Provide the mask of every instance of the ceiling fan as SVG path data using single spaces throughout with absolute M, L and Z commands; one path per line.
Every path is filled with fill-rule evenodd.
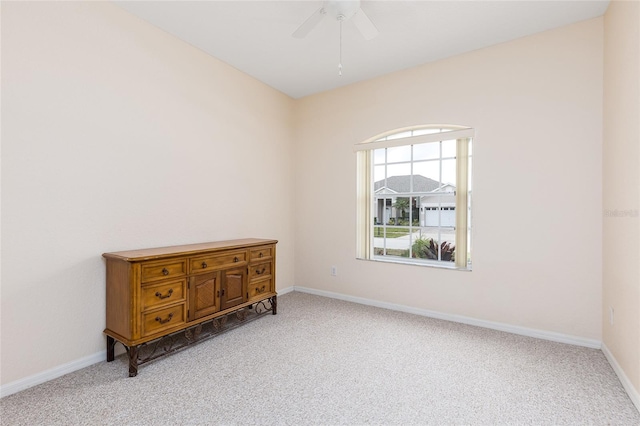
M 370 40 L 378 35 L 378 30 L 362 9 L 360 0 L 330 0 L 322 2 L 322 6 L 318 9 L 305 21 L 300 26 L 292 35 L 296 38 L 303 38 L 321 22 L 323 18 L 327 15 L 341 23 L 348 20 L 352 19 L 356 27 L 366 40 Z

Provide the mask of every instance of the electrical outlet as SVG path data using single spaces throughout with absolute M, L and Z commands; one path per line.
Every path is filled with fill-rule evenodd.
M 609 317 L 610 325 L 614 326 L 614 311 L 613 307 L 610 307 L 609 312 Z
M 337 267 L 335 266 L 331 266 L 331 276 L 337 276 Z

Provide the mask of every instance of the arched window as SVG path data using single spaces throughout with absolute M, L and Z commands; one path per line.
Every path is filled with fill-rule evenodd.
M 471 269 L 471 174 L 473 129 L 468 127 L 446 125 L 426 125 L 389 131 L 356 145 L 355 149 L 358 156 L 358 187 L 357 196 L 358 232 L 357 257 L 363 259 L 454 267 L 460 269 Z

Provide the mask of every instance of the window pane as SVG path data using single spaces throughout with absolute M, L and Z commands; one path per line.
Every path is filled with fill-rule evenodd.
M 431 194 L 420 197 L 420 225 L 429 227 L 434 226 L 438 226 L 455 227 L 455 194 L 448 194 L 440 195 L 436 193 L 432 195 Z
M 455 249 L 456 245 L 455 236 L 455 230 L 442 230 L 441 234 L 441 238 L 439 246 L 440 254 L 440 259 L 443 261 L 455 262 L 455 256 L 456 254 Z
M 442 160 L 442 184 L 449 184 L 455 186 L 456 184 L 456 159 L 451 159 L 447 160 Z M 455 188 L 452 188 L 448 190 L 455 190 Z
M 442 141 L 442 156 L 443 158 L 450 157 L 455 157 L 456 155 L 456 140 L 445 140 L 447 141 Z
M 439 142 L 432 143 L 426 143 L 415 145 L 413 147 L 414 161 L 417 160 L 438 159 L 440 155 L 440 151 Z
M 395 219 L 392 215 L 392 206 L 393 202 L 391 198 L 377 198 L 376 196 L 375 203 L 374 220 L 376 224 L 395 224 Z
M 436 188 L 439 186 L 439 182 L 440 168 L 439 161 L 426 161 L 422 162 L 415 162 L 413 169 L 414 178 L 414 182 L 418 180 L 414 177 L 417 175 L 430 179 L 432 182 L 427 183 Z
M 430 192 L 435 190 L 439 188 L 439 182 L 433 179 L 426 177 L 419 173 L 423 170 L 414 170 L 414 175 L 412 176 L 413 186 L 413 192 Z M 438 164 L 439 163 L 435 162 L 434 164 L 437 168 Z M 433 172 L 437 174 L 437 169 Z
M 409 257 L 409 244 L 408 239 L 400 238 L 393 238 L 388 236 L 386 239 L 382 238 L 374 238 L 374 254 L 377 256 Z
M 387 173 L 388 187 L 396 192 L 409 192 L 409 179 L 408 177 L 411 173 L 411 164 L 395 164 L 393 165 L 387 165 Z M 389 179 L 393 177 L 407 177 L 404 179 Z
M 375 184 L 374 186 L 374 190 L 377 190 L 379 187 L 384 185 L 384 182 L 380 182 L 384 180 L 385 176 L 385 166 L 383 165 L 381 166 L 375 166 L 374 169 L 374 180 Z
M 374 164 L 381 164 L 385 162 L 385 148 L 380 148 L 382 149 L 378 149 L 374 150 Z
M 394 215 L 396 219 L 396 225 L 403 226 L 409 226 L 408 218 L 410 205 L 410 197 L 396 197 L 392 205 L 394 211 Z
M 423 221 L 422 219 L 423 226 L 430 227 L 438 227 L 440 223 L 440 208 L 437 201 L 433 199 L 429 199 L 429 197 L 425 197 L 424 206 Z
M 378 226 L 374 227 L 374 255 L 379 256 L 409 257 L 409 228 L 405 226 L 397 226 Z M 391 218 L 392 222 L 395 218 Z
M 439 260 L 455 262 L 455 231 L 451 229 L 441 229 L 428 227 L 430 228 L 423 228 L 415 235 L 420 235 L 412 242 L 412 257 L 416 258 L 432 260 Z
M 410 144 L 405 146 L 387 148 L 387 162 L 389 163 L 396 162 L 411 161 L 411 148 Z

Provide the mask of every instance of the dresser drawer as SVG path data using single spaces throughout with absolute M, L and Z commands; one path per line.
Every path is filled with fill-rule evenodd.
M 273 291 L 273 279 L 266 279 L 268 280 L 255 281 L 248 283 L 248 300 L 260 299 L 264 298 L 264 295 Z
M 271 275 L 271 262 L 266 262 L 264 263 L 254 264 L 250 265 L 249 270 L 249 280 L 254 280 L 263 278 Z
M 178 277 L 186 275 L 187 267 L 187 263 L 186 259 L 175 259 L 173 260 L 168 260 L 160 262 L 153 262 L 143 263 L 141 266 L 141 282 L 143 283 Z
M 163 282 L 159 284 L 153 284 L 142 286 L 142 311 L 147 310 L 151 308 L 155 308 L 174 303 L 186 300 L 186 279 L 168 282 Z
M 247 260 L 247 250 L 228 252 L 221 254 L 219 254 L 199 257 L 190 259 L 190 273 L 194 274 L 207 272 L 213 270 L 246 264 Z
M 142 335 L 146 336 L 154 334 L 166 329 L 172 328 L 184 324 L 186 321 L 186 303 L 181 304 L 159 310 L 148 312 L 142 314 Z
M 250 261 L 257 261 L 265 259 L 270 259 L 272 256 L 273 258 L 275 246 L 264 246 L 260 247 L 251 249 L 250 254 Z

